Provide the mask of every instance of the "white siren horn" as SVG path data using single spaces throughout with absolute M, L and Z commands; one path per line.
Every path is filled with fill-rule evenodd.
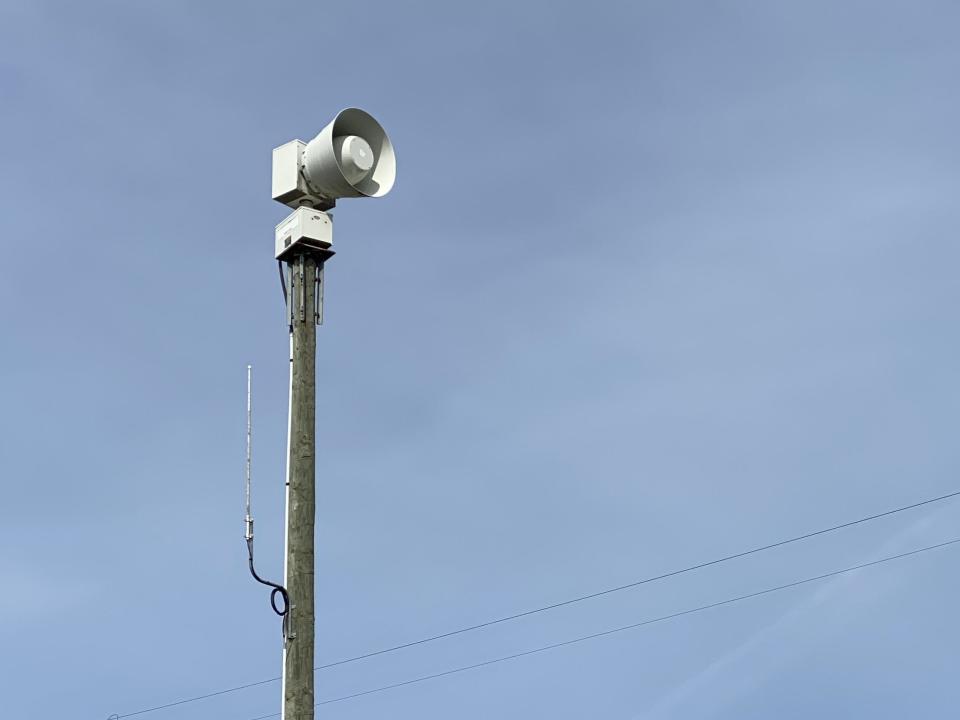
M 332 199 L 344 197 L 380 197 L 391 191 L 396 175 L 396 160 L 393 146 L 382 126 L 368 113 L 355 107 L 343 110 L 307 144 L 303 154 L 303 172 L 310 191 L 321 197 Z

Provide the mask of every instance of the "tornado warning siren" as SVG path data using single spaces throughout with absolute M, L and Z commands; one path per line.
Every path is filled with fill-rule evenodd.
M 272 197 L 294 211 L 275 227 L 274 248 L 284 294 L 290 351 L 290 373 L 286 486 L 286 525 L 284 586 L 261 580 L 253 570 L 252 521 L 248 503 L 247 532 L 251 574 L 259 581 L 274 588 L 270 597 L 275 611 L 284 617 L 284 631 L 281 712 L 283 720 L 314 720 L 315 563 L 314 557 L 316 442 L 316 329 L 323 319 L 323 281 L 325 264 L 334 254 L 332 209 L 340 198 L 382 197 L 392 190 L 396 175 L 396 158 L 393 146 L 382 126 L 368 112 L 353 107 L 340 112 L 310 141 L 293 140 L 273 149 Z M 283 598 L 282 610 L 275 602 L 278 596 Z

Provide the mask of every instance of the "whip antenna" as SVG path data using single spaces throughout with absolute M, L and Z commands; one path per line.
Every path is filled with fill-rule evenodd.
M 247 365 L 247 394 L 246 417 L 246 452 L 245 475 L 245 538 L 248 543 L 252 543 L 253 537 L 253 520 L 251 512 L 251 471 L 252 449 L 252 365 Z
M 287 630 L 288 626 L 289 598 L 287 591 L 282 585 L 263 579 L 257 573 L 254 567 L 253 541 L 254 537 L 251 505 L 252 427 L 252 366 L 247 364 L 247 388 L 246 433 L 245 484 L 245 536 L 248 552 L 248 562 L 250 573 L 256 581 L 271 588 L 270 601 L 273 611 L 283 619 L 282 626 L 285 643 L 288 636 Z M 282 600 L 282 606 L 277 606 L 277 598 L 278 594 Z

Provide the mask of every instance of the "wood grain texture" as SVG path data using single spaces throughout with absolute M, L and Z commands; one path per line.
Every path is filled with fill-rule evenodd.
M 315 571 L 314 537 L 315 517 L 315 485 L 316 327 L 314 315 L 316 304 L 314 277 L 317 265 L 315 259 L 305 256 L 302 267 L 298 258 L 291 263 L 292 275 L 291 301 L 294 309 L 293 319 L 292 378 L 288 499 L 286 584 L 291 604 L 291 628 L 296 637 L 286 643 L 284 667 L 284 720 L 314 720 L 314 649 L 315 627 L 314 607 Z

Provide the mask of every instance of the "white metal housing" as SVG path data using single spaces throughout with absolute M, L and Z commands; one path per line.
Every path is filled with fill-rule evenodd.
M 272 175 L 272 199 L 296 208 L 308 194 L 305 182 L 301 175 L 302 156 L 306 143 L 300 140 L 293 140 L 273 150 Z
M 275 227 L 275 257 L 279 260 L 284 260 L 299 253 L 319 250 L 326 251 L 332 247 L 332 215 L 309 207 L 302 207 L 297 209 Z
M 332 209 L 337 199 L 351 197 L 380 197 L 391 191 L 396 175 L 396 158 L 393 146 L 382 126 L 369 114 L 360 109 L 349 108 L 342 111 L 309 142 L 294 140 L 273 149 L 272 198 L 291 207 L 307 206 L 324 210 Z
M 355 108 L 344 109 L 305 146 L 302 156 L 302 171 L 311 192 L 323 198 L 332 199 L 354 197 L 380 197 L 388 193 L 394 184 L 396 173 L 396 158 L 393 146 L 382 126 L 368 112 Z M 344 151 L 358 139 L 373 156 L 368 163 L 364 163 L 365 170 L 357 176 L 353 175 L 354 164 Z

